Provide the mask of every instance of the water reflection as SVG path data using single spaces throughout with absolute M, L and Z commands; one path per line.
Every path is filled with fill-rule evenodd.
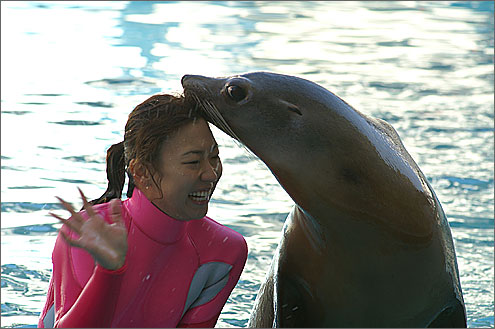
M 143 75 L 148 77 L 159 78 L 164 78 L 164 72 L 153 70 L 154 63 L 158 62 L 161 57 L 151 54 L 156 43 L 160 43 L 165 42 L 165 36 L 167 31 L 170 27 L 177 26 L 178 23 L 174 22 L 159 24 L 153 24 L 128 20 L 134 15 L 140 15 L 147 16 L 153 13 L 155 5 L 162 2 L 156 1 L 128 1 L 124 9 L 120 11 L 118 27 L 122 29 L 122 34 L 118 39 L 118 46 L 137 47 L 141 49 L 140 55 L 146 58 L 147 62 L 143 69 L 141 69 Z M 132 68 L 125 68 L 124 74 L 131 74 Z
M 238 1 L 188 2 L 133 1 L 129 2 L 2 2 L 2 183 L 2 325 L 33 324 L 43 304 L 56 226 L 46 212 L 57 207 L 53 196 L 60 193 L 77 204 L 78 196 L 75 186 L 83 183 L 88 195 L 101 195 L 105 181 L 104 164 L 106 147 L 121 140 L 126 118 L 132 107 L 148 95 L 161 91 L 181 91 L 180 76 L 189 73 L 216 76 L 262 70 L 298 75 L 326 86 L 360 111 L 388 120 L 397 129 L 406 146 L 434 187 L 452 225 L 470 326 L 493 326 L 493 82 L 493 2 L 367 2 L 278 2 Z M 283 221 L 293 203 L 263 164 L 249 156 L 226 136 L 214 129 L 224 163 L 224 174 L 214 195 L 210 215 L 246 236 L 250 252 L 246 268 L 219 321 L 219 326 L 245 326 L 257 291 L 277 245 Z M 28 297 L 25 291 L 38 291 Z

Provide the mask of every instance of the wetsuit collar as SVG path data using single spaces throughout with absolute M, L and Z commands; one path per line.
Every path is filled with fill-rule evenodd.
M 155 241 L 164 244 L 168 244 L 176 242 L 182 238 L 185 232 L 188 221 L 177 220 L 164 213 L 147 199 L 145 195 L 137 188 L 134 188 L 133 194 L 128 203 L 128 209 L 132 217 L 132 220 L 141 231 Z

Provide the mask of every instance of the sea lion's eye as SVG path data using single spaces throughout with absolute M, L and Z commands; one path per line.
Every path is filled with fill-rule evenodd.
M 243 88 L 240 87 L 235 85 L 230 85 L 232 86 L 227 87 L 226 91 L 227 91 L 228 96 L 233 100 L 237 102 L 238 102 L 244 99 L 247 95 Z

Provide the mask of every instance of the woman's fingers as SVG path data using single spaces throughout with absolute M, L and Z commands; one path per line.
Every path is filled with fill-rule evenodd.
M 80 229 L 84 221 L 80 214 L 76 213 L 72 205 L 61 198 L 57 196 L 58 197 L 56 197 L 65 209 L 70 212 L 71 216 L 71 220 L 65 219 L 53 213 L 50 213 L 50 215 L 56 218 L 61 222 L 66 225 L 72 230 L 73 230 L 77 233 L 80 234 Z
M 75 223 L 74 221 L 70 221 L 67 219 L 65 219 L 51 212 L 48 214 L 57 219 L 63 224 L 67 226 L 72 230 L 78 234 L 80 234 L 80 227 L 79 223 Z
M 74 216 L 76 213 L 72 205 L 61 198 L 57 196 L 56 197 L 65 209 L 71 213 L 71 216 Z
M 72 221 L 78 223 L 76 224 L 82 225 L 82 224 L 84 221 L 80 214 L 76 213 L 72 205 L 61 198 L 57 196 L 58 197 L 56 197 L 65 209 L 70 212 L 72 219 Z
M 66 219 L 65 219 L 55 214 L 56 213 L 49 212 L 49 216 L 50 214 L 51 216 L 56 218 L 57 219 L 63 224 L 67 224 L 68 227 L 74 226 L 72 225 L 74 224 L 68 221 L 70 220 Z
M 74 225 L 74 223 L 55 214 L 50 212 L 51 213 L 48 214 L 57 219 L 62 223 L 67 226 L 78 234 L 80 234 L 78 225 Z M 76 240 L 73 239 L 69 236 L 61 229 L 59 231 L 66 242 L 67 241 L 69 244 L 74 245 L 78 245 Z
M 110 202 L 110 210 L 111 218 L 112 222 L 118 225 L 124 225 L 122 219 L 122 215 L 121 208 L 119 200 L 115 199 L 112 199 Z
M 96 214 L 91 205 L 88 201 L 80 188 L 78 186 L 78 190 L 83 201 L 83 207 L 86 211 L 90 217 L 92 217 L 96 215 Z

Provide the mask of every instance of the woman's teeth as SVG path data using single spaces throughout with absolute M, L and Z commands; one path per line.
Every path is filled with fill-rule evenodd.
M 205 191 L 201 191 L 190 193 L 189 195 L 193 201 L 209 201 L 210 191 L 208 190 Z

